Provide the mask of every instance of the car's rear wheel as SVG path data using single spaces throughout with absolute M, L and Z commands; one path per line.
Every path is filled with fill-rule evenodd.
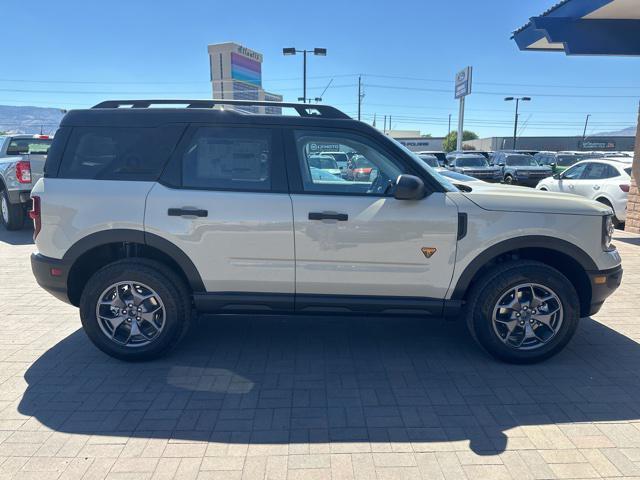
M 84 329 L 91 340 L 99 349 L 113 357 L 129 361 L 148 360 L 159 357 L 175 346 L 187 330 L 191 309 L 189 296 L 185 284 L 172 270 L 157 262 L 144 259 L 127 259 L 114 262 L 97 271 L 88 281 L 83 291 L 80 302 L 80 315 Z
M 12 204 L 9 200 L 6 190 L 2 190 L 0 193 L 0 221 L 8 231 L 18 230 L 24 227 L 25 220 L 25 212 L 21 205 Z
M 570 281 L 562 273 L 547 265 L 539 262 L 522 260 L 504 263 L 492 268 L 476 281 L 468 297 L 467 310 L 467 321 L 470 332 L 479 344 L 493 356 L 504 361 L 515 363 L 532 363 L 544 360 L 558 353 L 569 341 L 575 333 L 579 320 L 579 297 Z
M 510 175 L 506 175 L 504 178 L 504 183 L 507 184 L 513 184 L 514 182 L 514 180 L 512 176 Z

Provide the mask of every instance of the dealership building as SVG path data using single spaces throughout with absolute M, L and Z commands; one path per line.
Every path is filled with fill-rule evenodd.
M 517 137 L 517 149 L 522 150 L 549 151 L 633 151 L 635 144 L 635 136 L 588 136 L 584 138 L 581 136 L 531 136 L 529 137 Z M 487 151 L 505 150 L 513 148 L 513 137 L 491 137 L 487 138 L 465 141 L 464 145 L 478 150 Z
M 262 87 L 262 67 L 263 55 L 255 51 L 233 42 L 208 45 L 210 72 L 210 80 L 212 84 L 213 98 L 219 99 L 238 100 L 269 101 L 282 102 L 283 96 L 267 92 Z M 235 107 L 253 113 L 281 114 L 281 108 L 277 107 Z

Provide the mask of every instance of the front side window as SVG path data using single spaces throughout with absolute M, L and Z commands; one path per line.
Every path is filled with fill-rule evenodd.
M 216 189 L 227 190 L 253 190 L 266 191 L 271 189 L 272 137 L 272 130 L 265 129 L 234 127 L 198 127 L 184 152 L 182 158 L 182 186 L 188 188 Z
M 588 164 L 584 163 L 582 164 L 576 165 L 566 170 L 562 176 L 562 178 L 567 179 L 580 179 L 585 169 Z
M 300 165 L 303 187 L 304 191 L 315 192 L 357 194 L 368 195 L 386 195 L 391 193 L 393 183 L 404 170 L 399 162 L 380 150 L 367 139 L 356 134 L 346 133 L 298 130 L 294 134 L 296 148 Z M 317 161 L 318 156 L 315 152 L 330 149 L 336 152 L 341 152 L 348 160 L 347 167 L 336 172 L 334 162 L 324 164 Z
M 59 173 L 60 178 L 82 179 L 155 181 L 160 175 L 184 127 L 179 125 L 168 125 L 159 127 L 74 127 L 63 155 Z

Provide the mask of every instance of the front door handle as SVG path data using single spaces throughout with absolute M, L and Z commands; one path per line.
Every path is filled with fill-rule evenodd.
M 190 216 L 201 217 L 208 217 L 208 211 L 204 209 L 186 208 L 168 208 L 168 216 L 177 216 L 186 217 Z
M 344 221 L 348 221 L 348 214 L 343 213 L 329 212 L 309 212 L 308 217 L 309 220 L 331 220 Z

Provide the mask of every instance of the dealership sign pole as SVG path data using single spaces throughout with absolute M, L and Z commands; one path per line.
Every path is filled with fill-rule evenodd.
M 465 97 L 471 93 L 472 77 L 472 67 L 468 66 L 456 74 L 455 81 L 455 98 L 459 100 L 459 106 L 458 129 L 456 150 L 461 151 L 462 147 L 463 135 L 464 117 Z

